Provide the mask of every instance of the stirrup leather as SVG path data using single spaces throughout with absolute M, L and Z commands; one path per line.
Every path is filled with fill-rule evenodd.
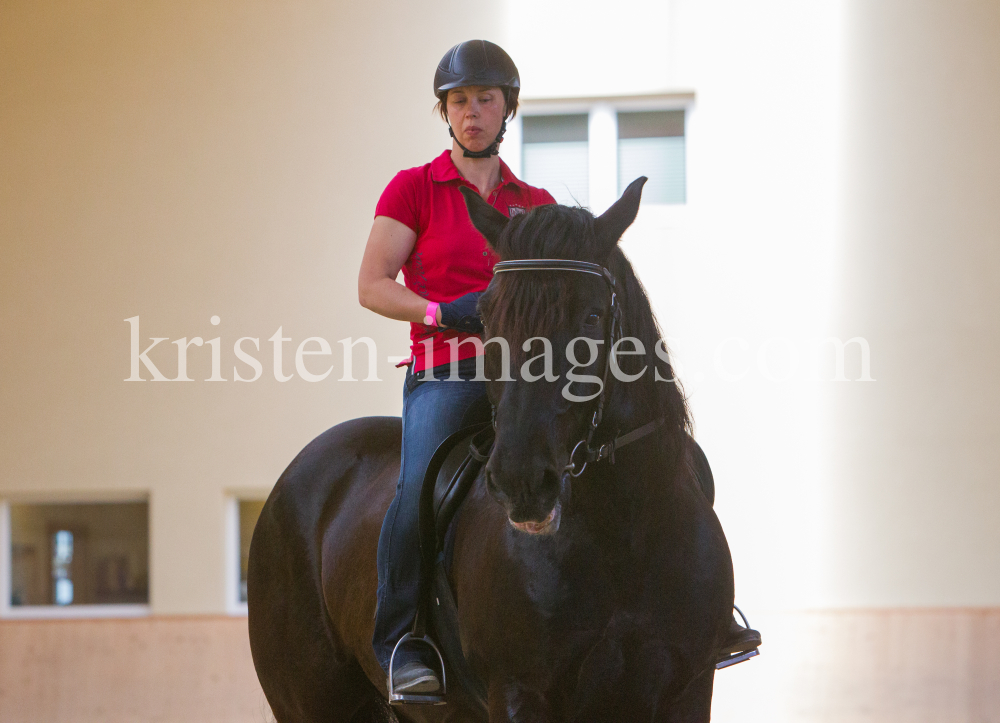
M 446 704 L 447 685 L 445 667 L 442 655 L 438 647 L 428 635 L 420 636 L 410 632 L 402 636 L 395 646 L 390 659 L 388 681 L 388 695 L 390 705 L 414 704 L 419 705 L 442 705 Z M 394 667 L 395 656 L 401 645 L 411 641 L 425 643 L 433 649 L 439 661 L 441 673 L 441 689 L 435 693 L 399 693 L 395 692 Z

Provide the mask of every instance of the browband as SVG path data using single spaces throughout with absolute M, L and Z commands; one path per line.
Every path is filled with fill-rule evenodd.
M 612 289 L 616 288 L 615 278 L 607 268 L 598 264 L 584 261 L 565 259 L 524 259 L 498 262 L 493 268 L 494 273 L 517 270 L 556 271 L 574 271 L 591 274 L 603 277 Z

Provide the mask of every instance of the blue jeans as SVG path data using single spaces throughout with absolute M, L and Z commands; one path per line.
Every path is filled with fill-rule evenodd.
M 400 638 L 412 629 L 419 600 L 422 564 L 419 540 L 419 501 L 426 467 L 438 445 L 454 432 L 481 419 L 473 418 L 482 407 L 476 403 L 486 396 L 486 382 L 469 381 L 475 376 L 475 358 L 459 361 L 458 373 L 462 380 L 447 381 L 451 369 L 447 363 L 415 374 L 408 370 L 404 384 L 402 417 L 403 423 L 401 469 L 395 495 L 383 522 L 377 549 L 377 606 L 373 640 L 374 652 L 383 669 L 387 672 L 393 649 Z M 397 654 L 396 667 L 411 660 L 423 658 L 430 650 L 418 643 Z

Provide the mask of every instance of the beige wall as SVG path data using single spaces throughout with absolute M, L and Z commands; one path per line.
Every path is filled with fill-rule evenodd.
M 359 309 L 355 276 L 378 194 L 397 170 L 424 162 L 442 149 L 448 139 L 431 110 L 430 76 L 444 48 L 483 31 L 482 17 L 457 3 L 395 3 L 9 2 L 0 9 L 0 173 L 0 235 L 4 249 L 0 285 L 4 346 L 0 494 L 42 496 L 69 489 L 84 498 L 123 488 L 151 495 L 151 604 L 155 613 L 224 612 L 224 494 L 233 488 L 263 495 L 298 450 L 316 434 L 341 420 L 366 414 L 398 413 L 401 375 L 384 357 L 406 354 L 406 327 Z M 144 350 L 152 337 L 222 339 L 222 383 L 210 383 L 210 349 L 190 347 L 188 383 L 122 382 L 130 375 L 128 318 L 139 315 Z M 294 348 L 308 336 L 322 336 L 333 345 L 335 372 L 323 383 L 275 382 L 268 340 L 280 326 L 285 335 L 285 370 L 294 372 Z M 363 336 L 378 341 L 380 383 L 338 382 L 342 369 L 338 339 Z M 233 381 L 233 343 L 241 336 L 260 338 L 264 376 L 250 385 Z M 165 340 L 148 355 L 168 378 L 176 375 L 176 347 Z M 358 351 L 355 377 L 365 377 L 364 352 Z M 322 359 L 312 357 L 309 368 L 320 372 Z
M 989 0 L 959 3 L 897 1 L 876 3 L 852 2 L 849 17 L 842 234 L 837 262 L 837 330 L 866 334 L 880 346 L 878 382 L 869 390 L 846 384 L 831 395 L 830 476 L 825 502 L 830 548 L 825 559 L 828 604 L 1000 605 L 1000 385 L 996 360 L 1000 350 L 1000 71 L 1000 5 Z
M 1000 6 L 993 2 L 744 2 L 725 0 L 676 0 L 666 35 L 675 42 L 662 78 L 697 95 L 688 119 L 688 204 L 682 209 L 645 209 L 624 243 L 643 275 L 680 362 L 700 438 L 716 471 L 719 513 L 734 553 L 738 599 L 751 610 L 869 606 L 997 606 L 1000 600 L 1000 484 L 997 476 L 1000 385 L 993 360 L 1000 351 L 998 240 L 1000 236 L 1000 141 L 995 131 L 1000 119 Z M 873 382 L 834 382 L 828 357 L 821 382 L 809 381 L 803 367 L 819 340 L 829 335 L 869 340 Z M 847 353 L 847 377 L 860 378 L 857 349 Z M 727 370 L 747 371 L 737 382 L 721 377 L 716 356 Z M 762 354 L 779 380 L 768 380 L 758 366 Z M 792 373 L 787 343 L 799 353 L 799 369 Z

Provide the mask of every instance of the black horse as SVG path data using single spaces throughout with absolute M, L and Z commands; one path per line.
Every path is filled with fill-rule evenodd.
M 733 575 L 729 550 L 718 520 L 696 479 L 688 413 L 644 290 L 617 243 L 638 212 L 641 178 L 600 218 L 580 208 L 546 205 L 508 220 L 471 192 L 465 195 L 473 222 L 505 262 L 479 303 L 485 327 L 487 377 L 489 396 L 495 407 L 495 442 L 489 460 L 457 516 L 450 581 L 457 603 L 462 647 L 471 669 L 486 684 L 489 722 L 709 721 L 716 654 L 732 621 Z M 398 477 L 401 427 L 399 418 L 363 418 L 335 426 L 310 443 L 282 474 L 261 514 L 251 543 L 248 588 L 251 649 L 260 681 L 278 723 L 388 720 L 386 679 L 371 649 L 375 599 L 377 538 Z M 480 709 L 453 688 L 444 707 L 397 707 L 399 719 L 418 721 L 484 720 Z M 503 375 L 504 357 L 496 338 L 505 338 L 510 350 L 510 375 Z M 550 341 L 552 366 L 546 375 L 543 340 Z M 614 368 L 608 348 L 621 338 Z

